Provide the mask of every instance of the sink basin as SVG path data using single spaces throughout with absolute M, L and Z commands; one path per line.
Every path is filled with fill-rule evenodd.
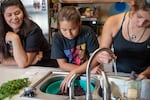
M 138 81 L 132 80 L 131 81 L 129 77 L 130 75 L 131 74 L 123 73 L 119 73 L 116 75 L 113 73 L 108 73 L 108 79 L 110 84 L 111 90 L 111 98 L 120 98 L 122 100 L 122 99 L 125 100 L 130 100 L 127 98 L 129 95 L 129 91 L 131 88 L 135 88 L 137 92 L 137 99 L 133 99 L 136 100 L 149 100 L 150 96 L 149 94 L 150 92 L 150 79 L 145 79 Z M 134 95 L 132 90 L 132 96 Z
M 60 95 L 56 94 L 56 89 L 59 89 L 59 86 L 61 82 L 68 73 L 66 72 L 49 72 L 49 73 L 36 83 L 32 86 L 36 88 L 35 94 L 36 93 L 35 97 L 34 98 L 33 96 L 34 100 L 51 100 L 49 99 L 56 100 L 68 100 L 69 98 L 69 96 L 64 95 Z M 116 75 L 113 73 L 107 73 L 107 74 L 111 89 L 111 98 L 124 98 L 126 94 L 127 86 L 126 84 L 129 80 L 129 74 L 119 73 Z M 102 100 L 102 91 L 100 87 L 102 84 L 101 76 L 99 75 L 95 75 L 91 74 L 91 87 L 90 85 L 93 100 Z M 150 94 L 149 96 L 150 90 L 150 80 L 142 80 L 141 90 L 141 94 L 140 94 L 143 99 L 139 99 L 142 100 L 150 100 L 144 98 L 150 98 Z M 83 89 L 85 92 L 86 88 L 86 75 L 84 74 L 77 78 L 78 84 L 76 85 L 80 85 Z M 84 95 L 76 96 L 75 94 L 75 100 L 85 100 L 86 98 L 86 96 Z M 20 97 L 25 98 L 22 100 L 29 100 L 29 97 L 22 96 Z M 55 93 L 51 93 L 52 92 L 48 90 L 54 90 Z M 56 85 L 55 87 L 51 87 L 51 83 L 52 85 Z M 53 83 L 55 83 L 56 81 L 56 84 L 52 84 Z M 79 84 L 80 82 L 81 80 L 81 84 Z M 111 99 L 113 100 L 115 99 Z M 50 89 L 49 88 L 50 86 Z
M 62 94 L 59 94 L 60 90 L 60 85 L 63 80 L 65 76 L 66 75 L 58 75 L 60 76 L 56 76 L 52 77 L 43 84 L 40 88 L 41 91 L 48 94 L 60 95 L 64 95 Z M 77 78 L 74 82 L 74 87 L 76 87 L 75 90 L 75 96 L 80 96 L 85 95 L 86 91 L 86 78 L 83 76 L 81 76 Z M 90 89 L 91 87 L 91 92 L 93 92 L 96 87 L 95 88 L 96 82 L 96 80 L 94 79 L 91 80 L 91 84 Z M 68 94 L 63 94 L 65 95 L 66 95 Z M 69 97 L 69 94 L 68 95 Z
M 49 75 L 46 76 L 33 86 L 36 88 L 35 94 L 36 93 L 35 97 L 32 98 L 34 98 L 40 100 L 38 99 L 43 100 L 51 100 L 49 99 L 58 100 L 66 100 L 70 97 L 67 95 L 61 95 L 56 93 L 60 91 L 59 87 L 61 83 L 64 78 L 68 73 L 66 72 L 50 72 Z M 100 82 L 97 78 L 97 77 L 93 75 L 92 77 L 91 75 L 91 87 L 90 85 L 92 95 L 95 100 L 101 100 L 100 93 L 101 93 L 100 88 Z M 76 85 L 74 86 L 79 86 L 83 89 L 85 93 L 81 95 L 75 95 L 75 100 L 85 100 L 86 96 L 85 97 L 86 91 L 86 75 L 84 74 L 82 75 L 77 77 L 77 79 L 76 79 L 74 84 Z M 24 98 L 26 98 L 25 96 Z

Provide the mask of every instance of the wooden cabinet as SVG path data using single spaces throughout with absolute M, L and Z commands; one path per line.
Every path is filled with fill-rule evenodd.
M 116 2 L 130 2 L 130 0 L 60 0 L 61 3 L 96 3 L 107 2 L 105 3 L 109 2 L 107 3 L 111 2 L 109 3 Z

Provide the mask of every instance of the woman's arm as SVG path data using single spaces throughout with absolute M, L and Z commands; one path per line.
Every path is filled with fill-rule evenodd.
M 113 35 L 111 28 L 112 26 L 110 24 L 110 20 L 108 19 L 104 25 L 103 28 L 101 36 L 99 38 L 100 44 L 100 48 L 111 48 L 112 40 L 113 36 L 112 38 L 112 33 Z
M 10 32 L 9 31 L 6 35 L 6 38 L 5 39 L 7 44 L 10 40 L 12 42 L 13 48 L 13 53 L 14 59 L 16 62 L 16 63 L 19 67 L 23 67 L 23 68 L 29 65 L 31 65 L 35 58 L 38 53 L 37 52 L 31 53 L 26 53 L 21 43 L 21 41 L 19 37 L 16 33 Z M 8 59 L 7 61 L 9 61 Z
M 1 64 L 7 66 L 17 66 L 18 65 L 14 59 L 14 57 L 10 57 L 6 59 L 2 59 L 1 57 L 0 62 Z M 42 59 L 43 55 L 42 52 L 39 52 L 36 56 L 33 62 L 31 63 L 34 64 L 35 64 Z
M 144 78 L 149 78 L 150 80 L 150 65 L 149 67 L 138 75 L 137 80 L 140 80 Z
M 100 37 L 99 38 L 100 44 L 100 48 L 110 48 L 110 50 L 112 46 L 113 34 L 113 25 L 111 24 L 115 23 L 113 21 L 114 17 L 111 17 L 107 19 L 103 27 L 102 33 Z M 113 58 L 113 56 L 107 52 L 105 51 L 101 51 L 103 52 L 99 52 L 96 56 L 96 59 L 98 62 L 103 64 L 104 63 L 109 63 Z
M 122 24 L 122 20 L 124 15 L 124 13 L 116 15 L 115 15 L 108 18 L 105 23 L 103 27 L 102 33 L 100 37 L 99 38 L 100 44 L 100 48 L 107 48 L 112 49 L 112 43 L 113 39 L 118 32 Z M 105 51 L 103 51 L 99 53 L 98 54 L 96 57 L 98 62 L 103 63 L 110 63 L 112 59 L 116 59 L 116 57 L 113 53 L 109 53 Z
M 17 64 L 13 57 L 10 57 L 6 59 L 1 59 L 1 64 L 5 66 L 16 66 Z

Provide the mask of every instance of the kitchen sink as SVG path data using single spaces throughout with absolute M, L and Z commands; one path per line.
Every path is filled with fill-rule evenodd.
M 40 88 L 41 91 L 48 94 L 61 95 L 68 95 L 69 97 L 69 92 L 66 94 L 61 94 L 60 91 L 60 85 L 63 80 L 64 80 L 65 76 L 66 75 L 62 76 L 64 75 L 60 75 L 58 76 L 54 76 L 49 79 L 44 83 L 42 85 Z M 74 82 L 74 87 L 78 88 L 74 90 L 78 91 L 76 93 L 75 91 L 75 96 L 80 96 L 85 95 L 86 89 L 86 77 L 82 76 L 79 76 L 79 78 L 78 76 Z M 99 85 L 96 85 L 98 81 L 95 80 L 97 79 L 92 79 L 91 82 L 91 87 L 90 85 L 91 89 L 91 92 L 95 91 L 93 90 Z M 83 92 L 85 93 L 82 93 Z
M 131 80 L 130 78 L 130 74 L 124 73 L 116 73 L 118 74 L 112 73 L 107 73 L 108 78 L 111 89 L 111 96 L 112 100 L 150 100 L 149 97 L 150 99 L 150 94 L 149 96 L 150 90 L 150 79 L 137 80 Z M 127 97 L 131 97 L 130 99 Z
M 65 77 L 68 73 L 66 72 L 51 72 L 48 74 L 40 80 L 35 84 L 34 85 L 33 87 L 36 88 L 35 92 L 35 96 L 33 97 L 32 98 L 40 100 L 51 100 L 49 99 L 58 100 L 68 100 L 69 98 L 69 96 L 67 95 L 62 95 L 55 93 L 59 89 L 60 83 Z M 96 75 L 92 75 L 91 78 L 91 91 L 93 98 L 93 99 L 98 100 L 102 99 L 101 98 L 102 92 L 100 86 L 100 82 L 97 77 Z M 81 89 L 82 87 L 85 93 L 81 95 L 75 95 L 75 100 L 85 100 L 86 96 L 85 97 L 86 91 L 86 76 L 87 75 L 83 74 L 79 76 L 78 76 L 75 81 L 75 84 L 81 86 Z M 29 98 L 28 96 L 26 97 L 22 95 L 23 98 Z M 57 83 L 58 84 L 53 84 L 53 83 Z M 54 87 L 52 86 L 55 85 Z
M 50 85 L 51 84 L 59 82 L 63 80 L 65 76 L 69 73 L 65 72 L 59 72 L 53 71 L 55 72 L 50 72 L 46 75 L 40 80 L 33 85 L 32 87 L 36 89 L 35 91 L 35 95 L 34 97 L 30 97 L 22 95 L 20 96 L 25 99 L 22 100 L 29 100 L 29 98 L 32 98 L 34 100 L 69 100 L 69 96 L 64 95 L 60 95 L 55 93 L 46 92 L 53 89 L 53 91 L 59 88 L 59 85 L 54 87 L 52 86 L 48 91 L 47 89 Z M 111 96 L 112 100 L 117 100 L 119 99 L 124 100 L 127 96 L 128 83 L 130 80 L 129 76 L 131 74 L 119 73 L 117 75 L 113 73 L 107 73 L 108 78 L 111 90 Z M 101 75 L 95 75 L 91 74 L 91 79 L 90 77 L 91 83 L 91 91 L 93 100 L 103 100 L 102 97 L 102 92 L 103 94 L 101 87 L 103 83 L 102 84 L 102 79 Z M 138 100 L 149 100 L 145 98 L 150 98 L 150 94 L 149 96 L 150 90 L 150 81 L 149 79 L 145 79 L 141 81 L 139 81 L 139 83 L 140 87 L 138 91 L 141 91 L 137 94 L 143 99 L 135 99 Z M 82 81 L 80 85 L 83 85 L 80 87 L 86 88 L 86 79 L 87 79 L 85 74 L 81 74 L 83 75 L 78 76 L 76 80 L 80 80 Z M 74 100 L 85 100 L 86 98 L 86 96 L 84 95 L 76 96 L 76 94 Z M 84 89 L 85 93 L 87 92 Z

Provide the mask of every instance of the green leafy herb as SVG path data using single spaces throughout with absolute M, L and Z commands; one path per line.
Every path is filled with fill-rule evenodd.
M 20 79 L 12 80 L 2 84 L 0 87 L 0 100 L 2 100 L 6 98 L 7 96 L 10 100 L 14 95 L 18 94 L 21 89 L 28 86 L 29 85 L 29 81 L 28 78 L 24 78 Z

